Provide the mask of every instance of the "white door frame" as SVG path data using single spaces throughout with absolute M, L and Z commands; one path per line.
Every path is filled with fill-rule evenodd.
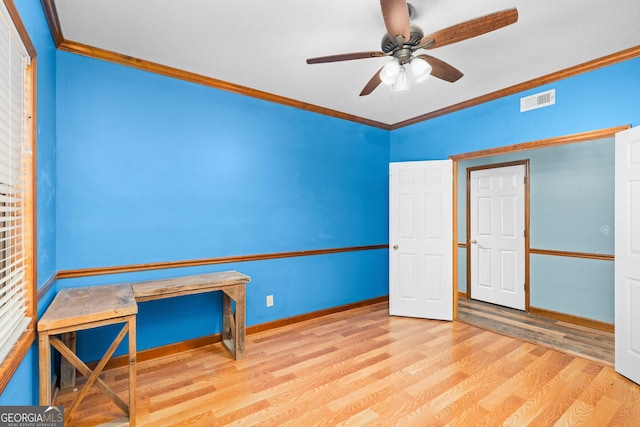
M 525 304 L 524 311 L 529 313 L 530 309 L 529 274 L 530 268 L 529 245 L 530 193 L 529 189 L 530 181 L 530 174 L 529 159 L 517 161 L 489 164 L 467 168 L 466 173 L 466 238 L 466 267 L 467 277 L 466 290 L 468 299 L 472 297 L 471 284 L 471 242 L 470 244 L 471 225 L 470 204 L 471 190 L 470 186 L 471 172 L 486 169 L 491 169 L 510 166 L 523 165 L 525 169 L 524 198 L 524 226 L 525 230 L 524 241 L 524 273 L 525 287 L 524 292 Z

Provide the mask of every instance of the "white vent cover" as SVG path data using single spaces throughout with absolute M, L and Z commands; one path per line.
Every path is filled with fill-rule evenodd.
M 555 104 L 555 89 L 543 92 L 533 95 L 521 98 L 520 101 L 520 111 L 522 112 L 544 107 Z

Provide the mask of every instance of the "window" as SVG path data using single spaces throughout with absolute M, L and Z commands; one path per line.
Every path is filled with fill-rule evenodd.
M 11 0 L 0 1 L 0 391 L 4 388 L 20 363 L 35 337 L 35 323 L 33 215 L 33 167 L 34 149 L 32 123 L 33 109 L 32 102 L 34 67 L 30 59 L 36 55 Z

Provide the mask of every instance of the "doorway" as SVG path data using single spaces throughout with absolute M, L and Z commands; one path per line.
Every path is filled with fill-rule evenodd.
M 514 162 L 485 165 L 467 168 L 467 234 L 468 238 L 467 251 L 467 293 L 470 298 L 524 311 L 528 308 L 527 250 L 528 246 L 527 234 L 529 211 L 528 188 L 529 160 L 523 160 Z
M 613 187 L 611 178 L 613 166 L 612 141 L 615 134 L 631 127 L 626 125 L 458 154 L 449 156 L 454 162 L 454 242 L 457 247 L 454 253 L 454 274 L 455 308 L 458 298 L 466 299 L 470 297 L 469 268 L 469 238 L 466 226 L 468 213 L 466 206 L 467 185 L 466 168 L 530 159 L 529 176 L 536 174 L 539 178 L 534 185 L 528 182 L 527 207 L 525 247 L 525 272 L 526 282 L 525 311 L 532 314 L 577 324 L 606 331 L 613 331 L 612 304 L 608 303 L 610 295 L 609 276 L 613 277 L 613 240 L 609 224 L 613 225 Z M 566 194 L 576 188 L 588 188 L 581 198 L 566 198 Z M 571 283 L 579 283 L 579 293 L 571 291 Z M 578 144 L 579 151 L 574 151 L 573 144 Z M 559 178 L 563 180 L 564 186 L 559 185 Z M 590 234 L 584 230 L 596 232 Z M 592 202 L 597 197 L 598 203 Z

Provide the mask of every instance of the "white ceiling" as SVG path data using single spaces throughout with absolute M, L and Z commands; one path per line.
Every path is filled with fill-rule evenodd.
M 433 77 L 405 92 L 392 92 L 388 86 L 380 85 L 370 96 L 358 97 L 361 89 L 388 58 L 375 58 L 333 63 L 308 65 L 305 58 L 342 53 L 379 50 L 385 28 L 378 0 L 180 0 L 54 0 L 64 40 L 80 43 L 183 70 L 363 118 L 391 125 L 555 72 L 640 45 L 640 0 L 411 0 L 417 12 L 412 20 L 428 34 L 457 23 L 516 6 L 520 19 L 514 24 L 484 35 L 425 52 L 449 63 L 463 72 L 465 77 L 452 84 Z

